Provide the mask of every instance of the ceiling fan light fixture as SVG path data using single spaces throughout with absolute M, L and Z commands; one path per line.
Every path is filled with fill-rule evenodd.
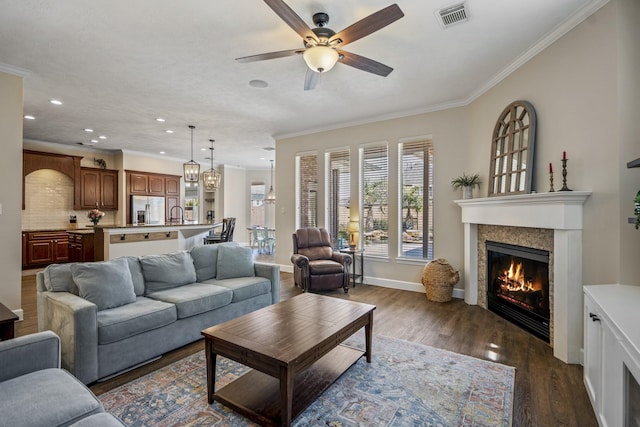
M 311 70 L 321 73 L 331 70 L 339 59 L 339 55 L 336 50 L 327 46 L 320 45 L 312 47 L 306 49 L 303 54 L 303 58 Z

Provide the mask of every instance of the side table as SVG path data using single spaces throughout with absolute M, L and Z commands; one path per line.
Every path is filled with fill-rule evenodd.
M 364 276 L 363 249 L 358 249 L 352 250 L 348 248 L 339 249 L 340 253 L 350 254 L 352 258 L 352 279 L 353 285 L 355 288 L 357 279 L 360 278 L 360 284 L 364 284 L 363 280 Z M 356 256 L 359 256 L 360 260 L 360 274 L 356 274 Z
M 5 341 L 14 338 L 14 322 L 20 318 L 18 316 L 1 303 L 0 304 L 0 340 Z

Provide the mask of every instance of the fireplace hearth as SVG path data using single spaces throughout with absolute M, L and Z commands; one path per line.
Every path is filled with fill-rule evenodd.
M 487 258 L 487 308 L 495 313 L 527 330 L 545 341 L 550 343 L 549 255 L 549 251 L 497 242 L 486 241 Z

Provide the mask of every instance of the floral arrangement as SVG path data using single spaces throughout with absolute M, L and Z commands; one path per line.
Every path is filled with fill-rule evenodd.
M 87 215 L 91 222 L 95 225 L 97 225 L 101 218 L 105 216 L 105 213 L 96 208 L 88 212 L 88 215 Z

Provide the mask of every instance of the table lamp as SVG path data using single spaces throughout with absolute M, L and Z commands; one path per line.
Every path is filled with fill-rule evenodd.
M 358 245 L 359 222 L 358 221 L 350 220 L 347 226 L 347 230 L 350 234 L 349 246 L 350 250 L 355 250 Z

